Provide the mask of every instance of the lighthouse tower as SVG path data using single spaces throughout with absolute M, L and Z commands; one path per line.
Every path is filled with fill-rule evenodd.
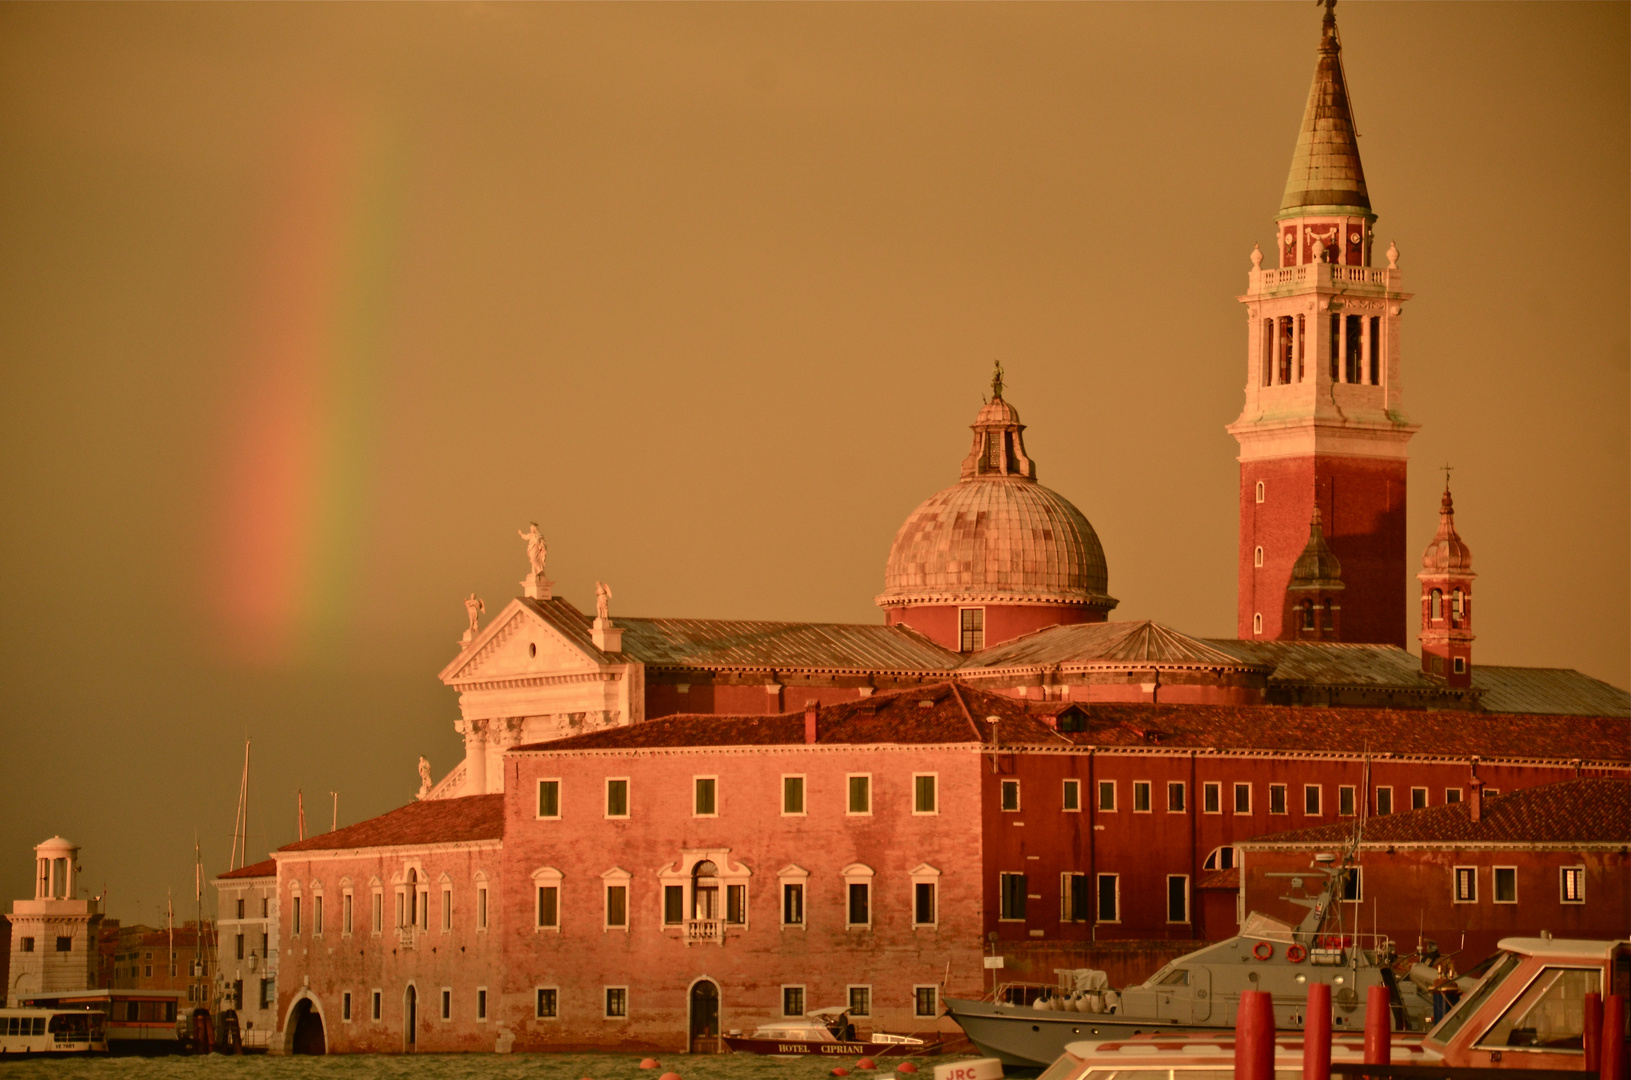
M 1238 634 L 1242 639 L 1264 640 L 1302 637 L 1288 619 L 1293 568 L 1307 546 L 1317 507 L 1330 550 L 1342 567 L 1340 640 L 1405 646 L 1407 630 L 1405 505 L 1408 440 L 1417 429 L 1402 411 L 1400 320 L 1405 301 L 1396 248 L 1388 245 L 1385 267 L 1373 267 L 1373 213 L 1362 169 L 1334 14 L 1328 0 L 1313 81 L 1279 212 L 1273 256 L 1254 249 L 1247 293 L 1239 297 L 1248 312 L 1245 400 L 1241 416 L 1227 428 L 1240 444 Z

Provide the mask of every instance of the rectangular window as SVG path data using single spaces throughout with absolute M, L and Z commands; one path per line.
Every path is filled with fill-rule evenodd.
M 1287 813 L 1287 784 L 1271 784 L 1269 788 L 1270 804 L 1269 810 L 1271 814 L 1283 815 Z
M 1167 923 L 1188 923 L 1188 888 L 1189 880 L 1187 875 L 1167 875 Z
M 914 774 L 914 814 L 937 814 L 937 776 L 933 774 Z
M 1233 787 L 1234 809 L 1235 814 L 1250 814 L 1252 810 L 1252 788 L 1250 783 L 1235 783 Z
M 1322 812 L 1322 789 L 1320 785 L 1309 784 L 1304 786 L 1304 813 L 1308 816 L 1320 816 Z
M 870 884 L 865 882 L 850 882 L 848 886 L 847 923 L 851 926 L 864 926 L 870 923 Z
M 1356 810 L 1356 788 L 1352 785 L 1340 785 L 1339 790 L 1339 815 L 1347 817 L 1355 816 Z
M 441 892 L 441 931 L 447 932 L 452 930 L 452 889 L 444 888 Z
M 353 894 L 347 892 L 342 895 L 342 934 L 349 936 L 353 931 Z
M 1362 867 L 1354 867 L 1343 871 L 1341 885 L 1341 901 L 1359 903 L 1363 901 L 1362 878 L 1363 880 Z
M 375 1021 L 381 1020 L 382 1012 L 382 992 L 376 988 L 371 994 L 371 1019 Z M 263 980 L 263 987 L 272 981 L 270 980 Z
M 1300 313 L 1297 317 L 1297 382 L 1305 381 L 1306 328 L 1306 316 Z
M 1378 786 L 1375 792 L 1375 811 L 1378 816 L 1387 815 L 1393 812 L 1392 786 Z
M 847 813 L 851 815 L 867 815 L 871 814 L 870 801 L 870 774 L 850 775 L 847 779 L 848 798 L 847 805 Z
M 1272 385 L 1273 367 L 1273 345 L 1274 323 L 1273 318 L 1262 320 L 1260 348 L 1261 356 L 1261 377 L 1262 385 L 1267 386 Z
M 1001 873 L 999 877 L 1000 895 L 1000 918 L 1004 920 L 1023 921 L 1027 915 L 1027 878 L 1026 874 L 1008 873 Z
M 1279 339 L 1278 346 L 1279 360 L 1278 381 L 1282 384 L 1289 384 L 1292 380 L 1292 371 L 1294 355 L 1293 319 L 1289 316 L 1283 316 L 1278 319 L 1279 329 Z
M 372 932 L 379 935 L 383 929 L 383 898 L 381 893 L 375 891 L 372 895 Z
M 717 816 L 717 777 L 695 777 L 694 784 L 693 816 Z
M 805 811 L 805 776 L 784 776 L 782 782 L 782 815 L 803 815 Z
M 1373 385 L 1380 385 L 1380 354 L 1381 334 L 1380 317 L 1372 316 L 1369 320 L 1369 382 Z
M 295 937 L 301 934 L 301 902 L 302 898 L 295 895 L 292 899 L 292 933 Z
M 935 924 L 937 911 L 936 883 L 930 882 L 916 882 L 914 886 L 914 924 L 921 926 Z
M 664 925 L 681 925 L 684 921 L 684 885 L 664 885 Z
M 850 986 L 848 990 L 849 1010 L 850 1015 L 854 1017 L 869 1017 L 871 1013 L 871 986 Z
M 544 779 L 538 781 L 538 807 L 537 816 L 542 819 L 547 818 L 552 819 L 560 817 L 560 779 Z
M 242 921 L 245 917 L 246 900 L 240 897 L 236 900 L 235 904 L 236 918 Z
M 452 989 L 443 987 L 441 990 L 440 998 L 441 1010 L 441 1019 L 446 1021 L 451 1019 L 451 1009 Z
M 784 925 L 804 925 L 804 886 L 800 883 L 784 883 L 782 901 L 782 920 Z
M 1487 800 L 1497 797 L 1500 793 L 1500 789 L 1486 787 L 1484 790 L 1483 797 Z
M 1428 807 L 1428 789 L 1424 787 L 1411 787 L 1411 809 L 1416 810 Z
M 1151 784 L 1147 781 L 1135 781 L 1132 786 L 1133 790 L 1133 812 L 1138 813 L 1147 813 L 1151 811 Z
M 746 924 L 747 889 L 746 885 L 734 884 L 726 886 L 726 922 L 731 924 L 742 925 Z
M 1062 808 L 1066 812 L 1080 812 L 1080 781 L 1075 779 L 1066 779 L 1063 783 Z
M 1061 922 L 1083 922 L 1089 919 L 1089 899 L 1088 880 L 1086 874 L 1074 872 L 1061 873 Z
M 1584 895 L 1585 881 L 1585 866 L 1573 866 L 1560 868 L 1560 902 L 1567 904 L 1582 904 L 1586 901 Z
M 1357 384 L 1363 382 L 1362 363 L 1362 317 L 1357 315 L 1347 315 L 1346 319 L 1345 364 L 1345 382 Z
M 1116 785 L 1114 781 L 1099 781 L 1097 785 L 1098 797 L 1097 809 L 1101 812 L 1116 812 Z
M 262 896 L 261 901 L 261 918 L 269 918 L 269 897 Z
M 535 1018 L 542 1019 L 552 1019 L 558 1016 L 558 989 L 553 987 L 541 987 L 536 989 L 535 1002 Z
M 782 990 L 782 1016 L 792 1018 L 802 1018 L 805 1014 L 805 989 L 803 985 L 793 986 L 783 985 Z
M 1339 381 L 1339 369 L 1341 353 L 1341 336 L 1342 318 L 1340 314 L 1332 313 L 1329 317 L 1329 377 L 1334 382 Z
M 625 779 L 607 779 L 606 784 L 606 808 L 605 817 L 610 818 L 625 818 L 629 816 L 629 781 Z
M 314 897 L 314 935 L 321 936 L 324 930 L 324 897 L 321 893 Z
M 939 1015 L 938 1001 L 938 987 L 934 985 L 916 985 L 914 989 L 914 1017 L 925 1019 L 934 1019 Z
M 488 890 L 484 885 L 477 888 L 477 930 L 484 931 L 488 926 L 487 906 Z
M 1210 814 L 1216 814 L 1221 813 L 1221 784 L 1217 782 L 1204 782 L 1203 787 L 1203 813 Z
M 1169 813 L 1183 813 L 1186 808 L 1186 784 L 1181 781 L 1173 782 L 1169 781 L 1167 785 L 1167 809 Z
M 543 928 L 559 928 L 558 887 L 554 886 L 539 886 L 537 890 L 537 926 Z
M 960 651 L 966 653 L 974 652 L 983 649 L 983 608 L 969 608 L 960 610 Z
M 478 1022 L 485 1022 L 487 1019 L 487 992 L 486 988 L 478 988 L 476 1000 L 476 1018 Z
M 627 987 L 606 987 L 604 996 L 605 1008 L 604 1014 L 606 1018 L 626 1018 L 628 1014 L 628 992 Z
M 627 928 L 627 887 L 623 885 L 607 885 L 605 892 L 606 924 L 608 928 Z
M 1467 866 L 1455 866 L 1453 870 L 1453 902 L 1458 903 L 1472 903 L 1477 901 L 1477 872 L 1475 867 Z
M 342 993 L 342 1020 L 349 1023 L 352 1019 L 352 997 L 351 992 L 347 991 Z
M 1112 923 L 1119 922 L 1119 874 L 1098 874 L 1097 879 L 1097 893 L 1096 918 L 1097 922 Z
M 242 960 L 245 958 L 245 936 L 242 932 L 235 935 L 235 940 L 236 960 Z
M 1517 903 L 1517 868 L 1513 866 L 1496 866 L 1493 871 L 1494 883 L 1494 902 L 1499 904 L 1506 903 Z
M 1016 779 L 1003 779 L 1000 785 L 1000 800 L 1001 810 L 1007 812 L 1016 812 L 1020 810 L 1020 782 Z
M 1444 792 L 1444 801 L 1447 805 L 1460 803 L 1462 799 L 1462 789 L 1458 788 L 1446 788 Z

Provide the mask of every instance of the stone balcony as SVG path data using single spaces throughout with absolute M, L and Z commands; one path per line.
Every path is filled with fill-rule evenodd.
M 1248 295 L 1271 295 L 1302 291 L 1310 288 L 1343 291 L 1356 290 L 1370 294 L 1393 293 L 1402 290 L 1402 273 L 1398 268 L 1378 268 L 1337 264 L 1316 263 L 1279 268 L 1265 268 L 1249 271 Z

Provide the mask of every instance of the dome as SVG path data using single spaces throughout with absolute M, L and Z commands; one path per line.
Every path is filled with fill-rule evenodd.
M 1075 506 L 1057 493 L 1027 478 L 968 479 L 938 492 L 915 509 L 897 533 L 886 567 L 881 606 L 967 601 L 1046 602 L 1112 607 L 1107 591 L 1107 568 L 1102 547 L 1090 523 Z
M 1071 604 L 1107 611 L 1116 604 L 1107 594 L 1107 569 L 1102 546 L 1090 523 L 1070 501 L 1035 481 L 1035 464 L 1025 450 L 1018 410 L 1003 400 L 1000 366 L 992 382 L 992 396 L 975 418 L 973 446 L 962 464 L 960 481 L 925 500 L 908 517 L 894 540 L 885 570 L 885 589 L 876 602 L 887 608 L 960 603 Z
M 1472 576 L 1472 556 L 1469 548 L 1455 530 L 1453 500 L 1447 485 L 1441 499 L 1440 521 L 1437 533 L 1424 551 L 1422 563 L 1424 572 L 1431 574 L 1456 574 L 1462 576 Z
M 1316 502 L 1312 514 L 1309 542 L 1293 566 L 1289 589 L 1326 588 L 1340 589 L 1344 587 L 1341 578 L 1342 572 L 1340 562 L 1330 548 L 1324 536 L 1321 520 L 1321 510 Z

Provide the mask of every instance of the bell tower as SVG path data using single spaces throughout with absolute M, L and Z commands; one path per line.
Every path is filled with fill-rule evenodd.
M 1327 544 L 1342 568 L 1341 640 L 1349 642 L 1407 644 L 1405 503 L 1408 441 L 1417 429 L 1403 414 L 1400 326 L 1405 294 L 1395 246 L 1388 245 L 1385 267 L 1373 267 L 1374 224 L 1342 62 L 1333 0 L 1327 0 L 1315 71 L 1279 213 L 1272 267 L 1254 247 L 1246 294 L 1237 297 L 1247 311 L 1246 379 L 1242 414 L 1228 429 L 1240 446 L 1238 637 L 1266 641 L 1303 636 L 1287 625 L 1293 568 L 1309 543 L 1310 521 L 1322 516 Z
M 1424 552 L 1421 572 L 1416 575 L 1421 582 L 1421 622 L 1422 670 L 1426 675 L 1443 679 L 1450 687 L 1469 687 L 1471 683 L 1471 644 L 1475 637 L 1472 631 L 1471 599 L 1473 572 L 1470 548 L 1460 538 L 1455 528 L 1453 500 L 1449 489 L 1447 468 L 1445 489 L 1442 497 L 1438 530 Z

